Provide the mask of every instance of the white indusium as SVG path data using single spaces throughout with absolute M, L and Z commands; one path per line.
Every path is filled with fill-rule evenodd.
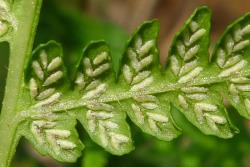
M 224 42 L 225 46 L 226 47 L 220 46 L 217 52 L 217 62 L 218 66 L 222 69 L 222 72 L 217 76 L 222 77 L 228 77 L 232 76 L 234 77 L 229 80 L 228 87 L 228 91 L 235 105 L 239 105 L 239 103 L 243 103 L 245 107 L 245 113 L 249 115 L 250 114 L 249 99 L 244 95 L 240 95 L 244 92 L 249 92 L 250 90 L 250 79 L 246 77 L 240 76 L 240 72 L 245 68 L 247 67 L 248 62 L 244 59 L 243 54 L 247 47 L 248 49 L 250 44 L 250 43 L 249 39 L 245 39 L 248 34 L 249 36 L 250 32 L 250 25 L 248 24 L 243 26 L 242 27 L 238 25 L 234 28 L 232 34 L 227 35 L 227 36 Z
M 147 89 L 152 84 L 154 80 L 154 76 L 150 70 L 153 63 L 154 56 L 151 52 L 155 47 L 155 40 L 148 40 L 144 41 L 140 35 L 138 35 L 134 40 L 133 44 L 127 50 L 127 61 L 124 65 L 122 69 L 123 75 L 125 80 L 130 87 L 130 91 L 133 92 L 143 91 Z M 147 123 L 151 132 L 156 134 L 160 132 L 164 129 L 164 125 L 168 122 L 168 115 L 164 114 L 158 112 L 162 110 L 159 104 L 158 98 L 155 95 L 144 94 L 140 96 L 133 96 L 134 102 L 130 104 L 133 112 L 136 123 L 140 125 L 144 125 Z M 174 71 L 180 71 L 177 67 Z
M 37 55 L 37 60 L 33 60 L 32 65 L 32 70 L 33 70 L 32 74 L 32 78 L 30 79 L 30 83 L 29 87 L 31 96 L 36 102 L 35 107 L 49 105 L 58 101 L 61 95 L 61 93 L 56 90 L 54 84 L 58 83 L 59 80 L 63 78 L 63 74 L 61 66 L 62 65 L 62 61 L 61 57 L 56 57 L 49 60 L 46 50 L 41 50 L 38 56 Z
M 86 113 L 87 128 L 90 134 L 98 137 L 98 139 L 102 146 L 107 147 L 111 147 L 117 150 L 121 149 L 122 146 L 130 141 L 129 137 L 118 132 L 121 128 L 119 124 L 115 122 L 116 117 L 115 110 L 113 106 L 109 104 L 100 102 L 98 100 L 106 91 L 108 85 L 102 81 L 99 77 L 108 70 L 110 69 L 110 56 L 108 52 L 104 51 L 96 55 L 92 58 L 88 57 L 83 58 L 82 69 L 78 73 L 76 78 L 75 83 L 78 88 L 83 91 L 84 95 L 81 97 L 86 100 L 86 107 L 88 110 Z M 132 81 L 129 76 L 129 71 L 125 71 L 128 75 L 127 81 L 128 80 Z M 125 70 L 128 70 L 125 66 Z
M 12 18 L 10 10 L 9 2 L 2 0 L 0 2 L 0 11 L 1 9 L 0 18 L 0 36 L 4 36 L 9 30 L 12 25 L 11 21 L 15 20 L 13 18 L 13 20 L 9 18 Z
M 217 126 L 216 124 L 225 124 L 224 117 L 216 114 L 218 111 L 218 107 L 211 102 L 208 102 L 210 98 L 208 94 L 209 89 L 204 86 L 188 86 L 188 84 L 199 76 L 203 69 L 199 64 L 198 53 L 199 55 L 200 46 L 199 41 L 202 40 L 207 31 L 203 28 L 195 21 L 191 21 L 189 24 L 189 31 L 185 31 L 182 37 L 177 39 L 176 46 L 176 51 L 178 52 L 170 56 L 170 68 L 176 78 L 177 82 L 184 85 L 180 90 L 180 92 L 177 98 L 179 105 L 183 112 L 187 112 L 187 110 L 193 111 L 197 119 L 198 123 L 202 124 L 206 118 L 208 124 L 211 129 L 215 130 Z M 220 49 L 218 53 L 219 53 L 219 57 L 217 60 L 218 65 L 221 67 L 226 65 L 227 66 L 233 65 L 238 62 L 240 62 L 240 56 L 230 60 L 231 61 L 226 62 L 224 50 Z M 231 47 L 232 52 L 237 49 L 246 45 L 245 42 L 233 49 L 232 45 L 227 47 Z M 232 70 L 222 72 L 221 76 L 225 76 L 231 73 Z M 247 89 L 247 87 L 242 87 L 243 89 Z M 206 113 L 209 112 L 209 114 Z
M 61 57 L 57 57 L 50 59 L 45 50 L 41 50 L 37 59 L 33 61 L 31 65 L 33 70 L 31 73 L 32 76 L 29 82 L 29 87 L 31 98 L 35 101 L 34 107 L 39 107 L 48 106 L 54 103 L 58 102 L 59 98 L 61 97 L 61 93 L 58 91 L 54 85 L 58 83 L 62 79 L 64 74 L 62 70 L 62 66 L 63 62 Z M 54 113 L 50 113 L 50 120 L 45 119 L 47 118 L 39 117 L 40 120 L 36 120 L 31 123 L 31 131 L 39 145 L 42 147 L 45 147 L 42 145 L 49 145 L 56 154 L 58 154 L 63 150 L 65 151 L 69 150 L 73 150 L 76 146 L 75 142 L 70 141 L 71 132 L 69 130 L 61 129 L 56 129 L 57 123 L 53 121 Z
M 56 129 L 56 122 L 47 121 L 43 120 L 38 120 L 40 121 L 33 121 L 31 125 L 31 131 L 34 136 L 36 139 L 39 145 L 49 144 L 53 151 L 58 154 L 60 151 L 65 150 L 65 151 L 69 150 L 73 150 L 76 146 L 76 144 L 71 141 L 70 140 L 71 132 L 68 130 L 60 129 Z

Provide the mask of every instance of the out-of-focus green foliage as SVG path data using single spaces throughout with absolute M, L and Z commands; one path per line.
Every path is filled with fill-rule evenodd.
M 100 150 L 89 150 L 85 152 L 85 156 L 83 156 L 82 163 L 82 167 L 102 167 L 106 166 L 108 162 L 106 153 Z
M 96 40 L 105 40 L 111 49 L 111 54 L 119 60 L 120 59 L 126 42 L 128 38 L 128 36 L 126 32 L 117 26 L 108 22 L 98 20 L 84 14 L 78 10 L 73 7 L 67 8 L 66 4 L 62 3 L 61 5 L 56 1 L 49 1 L 45 1 L 42 9 L 39 23 L 37 33 L 37 37 L 35 41 L 35 46 L 40 43 L 44 43 L 51 39 L 57 41 L 61 43 L 64 49 L 64 53 L 67 58 L 66 62 L 74 63 L 75 60 L 80 56 L 82 51 L 81 48 L 91 41 Z M 116 67 L 113 68 L 118 68 L 119 63 L 115 63 Z
M 5 43 L 0 43 L 0 53 L 1 51 L 0 58 L 0 102 L 2 102 L 3 98 L 4 90 L 5 83 L 5 79 L 7 74 L 8 64 L 8 47 L 9 47 L 7 42 L 3 42 Z M 2 104 L 3 103 L 0 103 L 0 109 L 2 105 Z

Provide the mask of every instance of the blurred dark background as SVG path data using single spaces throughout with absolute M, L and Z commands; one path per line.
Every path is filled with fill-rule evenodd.
M 131 32 L 144 21 L 154 18 L 160 19 L 161 28 L 159 42 L 161 53 L 161 61 L 167 57 L 168 48 L 174 35 L 196 7 L 203 5 L 209 6 L 213 10 L 212 29 L 212 40 L 211 49 L 216 40 L 228 24 L 238 17 L 249 11 L 250 11 L 250 0 L 134 0 L 44 0 L 44 4 L 42 10 L 34 47 L 43 42 L 53 39 L 61 42 L 64 48 L 64 53 L 69 62 L 74 62 L 74 55 L 80 54 L 82 49 L 89 41 L 103 39 L 108 42 L 112 50 L 112 54 L 117 55 L 122 54 L 123 48 Z M 229 106 L 228 110 L 231 117 L 241 132 L 232 139 L 225 140 L 210 136 L 203 135 L 182 116 L 178 114 L 174 115 L 179 126 L 183 128 L 183 135 L 177 139 L 171 142 L 164 142 L 156 139 L 143 133 L 128 120 L 131 125 L 131 127 L 136 149 L 129 154 L 120 157 L 109 154 L 90 140 L 83 128 L 79 124 L 78 128 L 80 135 L 86 147 L 81 158 L 74 164 L 61 164 L 47 157 L 43 157 L 33 150 L 26 140 L 22 139 L 18 147 L 16 155 L 13 162 L 12 167 L 250 167 L 250 122 L 240 117 L 233 108 Z M 2 43 L 0 46 L 0 101 L 2 100 L 8 63 L 8 44 Z

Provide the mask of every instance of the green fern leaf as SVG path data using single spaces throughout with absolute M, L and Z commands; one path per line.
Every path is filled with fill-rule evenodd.
M 121 155 L 129 152 L 133 149 L 131 136 L 129 127 L 125 120 L 127 115 L 119 109 L 120 105 L 116 103 L 116 98 L 110 98 L 109 96 L 113 94 L 113 89 L 112 85 L 114 82 L 114 75 L 112 75 L 111 60 L 109 49 L 105 42 L 100 41 L 91 43 L 84 49 L 83 54 L 77 66 L 77 71 L 76 75 L 74 88 L 76 89 L 76 93 L 85 103 L 83 108 L 77 109 L 77 117 L 84 126 L 88 132 L 91 138 L 107 150 L 112 153 L 117 155 Z
M 174 95 L 171 99 L 173 99 L 173 104 L 185 115 L 188 120 L 206 134 L 211 134 L 226 138 L 232 137 L 234 132 L 233 130 L 238 131 L 231 126 L 229 118 L 227 116 L 226 110 L 223 104 L 223 97 L 221 94 L 222 87 L 214 83 L 210 83 L 211 79 L 216 80 L 216 76 L 211 76 L 216 72 L 212 69 L 212 65 L 209 61 L 209 52 L 208 54 L 209 40 L 210 24 L 211 12 L 205 6 L 196 10 L 192 16 L 190 17 L 181 30 L 176 36 L 170 49 L 166 76 L 172 79 L 176 90 L 173 91 Z
M 32 59 L 27 67 L 25 80 L 29 90 L 30 99 L 31 103 L 29 104 L 33 110 L 39 109 L 41 110 L 33 114 L 25 124 L 26 130 L 23 135 L 29 139 L 35 148 L 43 155 L 49 155 L 60 161 L 73 162 L 81 155 L 81 151 L 83 148 L 82 142 L 78 138 L 77 130 L 75 129 L 76 121 L 71 115 L 66 112 L 61 111 L 57 113 L 46 111 L 46 107 L 50 106 L 56 103 L 60 100 L 64 100 L 62 96 L 69 85 L 69 81 L 67 79 L 66 70 L 64 66 L 62 54 L 62 49 L 60 45 L 53 41 L 46 44 L 38 46 L 33 53 Z
M 249 100 L 250 95 L 249 90 L 250 92 L 249 65 L 250 60 L 248 56 L 250 54 L 250 50 L 249 46 L 250 42 L 250 14 L 246 14 L 246 15 L 240 18 L 230 25 L 225 31 L 215 48 L 212 57 L 212 61 L 216 63 L 217 66 L 212 69 L 217 72 L 214 73 L 222 80 L 226 80 L 226 85 L 220 92 L 227 97 L 232 105 L 236 108 L 241 115 L 248 119 L 250 118 L 250 98 Z
M 138 126 L 145 132 L 157 137 L 160 139 L 169 141 L 177 137 L 180 133 L 179 129 L 172 118 L 170 111 L 170 102 L 167 96 L 158 92 L 160 87 L 163 82 L 163 76 L 160 70 L 159 61 L 159 53 L 156 45 L 157 41 L 158 33 L 159 29 L 159 25 L 157 21 L 151 21 L 143 24 L 136 32 L 130 40 L 127 48 L 125 53 L 123 57 L 123 61 L 122 74 L 119 81 L 120 85 L 122 85 L 131 97 L 124 102 L 124 107 L 132 121 Z
M 121 63 L 121 68 L 117 79 L 115 79 L 117 73 L 112 70 L 112 58 L 107 44 L 103 41 L 93 42 L 86 46 L 75 67 L 73 75 L 67 76 L 67 72 L 63 64 L 62 50 L 58 44 L 51 42 L 40 46 L 34 51 L 33 56 L 27 67 L 25 78 L 31 100 L 29 110 L 25 112 L 30 116 L 30 121 L 26 126 L 29 132 L 25 131 L 25 135 L 42 154 L 48 154 L 61 161 L 75 161 L 83 147 L 74 129 L 76 120 L 80 121 L 90 136 L 92 140 L 113 154 L 120 155 L 130 152 L 133 148 L 130 129 L 126 121 L 126 114 L 143 131 L 162 140 L 170 141 L 177 137 L 181 134 L 181 129 L 177 126 L 171 113 L 172 108 L 175 107 L 184 114 L 187 119 L 204 133 L 224 138 L 229 138 L 239 131 L 231 123 L 223 103 L 223 97 L 227 94 L 224 81 L 228 82 L 231 78 L 224 76 L 228 69 L 223 69 L 218 64 L 218 60 L 209 62 L 209 55 L 208 51 L 211 13 L 206 7 L 201 7 L 194 12 L 174 38 L 165 69 L 159 65 L 159 52 L 157 46 L 157 41 L 159 29 L 159 24 L 155 20 L 146 22 L 138 28 L 127 44 Z M 224 66 L 229 68 L 239 62 L 240 56 L 229 60 L 225 58 Z M 246 40 L 235 47 L 231 46 L 232 51 L 247 46 Z M 66 120 L 68 126 L 59 128 L 61 124 L 65 124 Z M 246 28 L 240 31 L 248 32 Z M 248 80 L 244 78 L 244 85 Z M 61 150 L 65 154 L 58 154 Z M 66 155 L 73 152 L 70 157 Z M 68 78 L 73 78 L 71 82 Z M 246 101 L 243 106 L 247 105 Z

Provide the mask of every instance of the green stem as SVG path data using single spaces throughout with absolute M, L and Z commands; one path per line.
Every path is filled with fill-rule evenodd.
M 17 24 L 14 28 L 13 36 L 10 41 L 10 55 L 9 70 L 7 78 L 5 93 L 2 110 L 1 109 L 0 126 L 0 167 L 6 167 L 10 166 L 11 160 L 15 152 L 20 136 L 16 134 L 16 130 L 18 126 L 20 118 L 15 119 L 16 113 L 17 112 L 16 108 L 18 101 L 18 99 L 21 94 L 23 78 L 24 67 L 26 62 L 31 55 L 34 38 L 39 16 L 42 0 L 23 0 L 19 1 L 15 1 L 11 9 L 14 10 L 15 17 Z

